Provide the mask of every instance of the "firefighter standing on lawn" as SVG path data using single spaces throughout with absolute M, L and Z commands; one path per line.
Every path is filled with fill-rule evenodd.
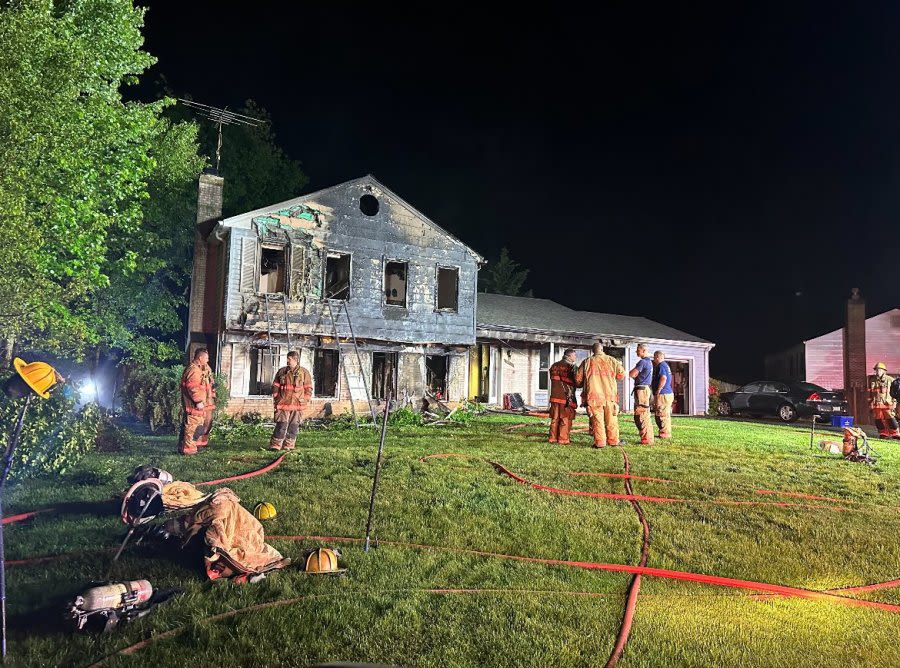
M 197 454 L 198 448 L 208 445 L 209 434 L 212 427 L 215 394 L 213 373 L 208 363 L 209 357 L 207 348 L 199 348 L 195 351 L 193 361 L 184 370 L 181 381 L 181 388 L 183 412 L 183 419 L 179 447 L 179 453 L 186 455 Z
M 652 423 L 650 405 L 652 394 L 651 386 L 653 375 L 653 365 L 649 358 L 649 353 L 645 344 L 641 343 L 637 347 L 636 351 L 639 358 L 634 368 L 629 372 L 629 376 L 634 380 L 634 388 L 633 392 L 635 400 L 634 420 L 640 434 L 641 444 L 650 446 L 654 441 L 654 435 Z
M 548 439 L 549 443 L 569 444 L 569 435 L 577 406 L 575 398 L 575 377 L 576 371 L 575 362 L 575 349 L 566 349 L 563 358 L 552 365 L 549 370 L 550 382 L 550 429 Z
M 299 365 L 299 353 L 291 350 L 287 356 L 287 366 L 281 368 L 275 375 L 272 392 L 275 412 L 275 428 L 270 443 L 270 450 L 294 450 L 299 428 L 303 420 L 303 413 L 313 393 L 312 380 L 309 371 Z
M 608 444 L 614 446 L 622 444 L 619 442 L 617 381 L 624 379 L 625 373 L 623 365 L 616 359 L 605 354 L 601 343 L 595 343 L 592 347 L 592 356 L 583 361 L 576 374 L 576 386 L 582 387 L 582 405 L 587 407 L 595 448 L 601 448 Z
M 886 365 L 882 362 L 878 362 L 874 368 L 876 374 L 869 386 L 870 398 L 870 407 L 873 417 L 878 428 L 880 437 L 900 439 L 900 431 L 897 420 L 894 416 L 895 401 L 890 394 L 890 388 L 894 379 L 886 373 Z

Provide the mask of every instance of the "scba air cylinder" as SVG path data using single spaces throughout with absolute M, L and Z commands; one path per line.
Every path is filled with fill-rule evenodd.
M 136 580 L 93 587 L 76 598 L 75 606 L 84 612 L 103 610 L 118 609 L 128 606 L 138 605 L 149 601 L 153 593 L 152 585 L 146 580 Z

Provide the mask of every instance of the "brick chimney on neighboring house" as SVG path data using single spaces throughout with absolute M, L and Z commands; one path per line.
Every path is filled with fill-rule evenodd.
M 220 255 L 218 247 L 209 244 L 209 235 L 221 217 L 222 213 L 224 179 L 216 174 L 216 170 L 208 168 L 199 176 L 197 212 L 189 303 L 187 347 L 188 359 L 192 358 L 194 349 L 205 346 L 209 349 L 211 367 L 216 368 L 217 337 L 219 310 L 218 306 L 219 296 L 217 277 L 219 273 Z
M 871 419 L 868 406 L 868 394 L 867 390 L 868 374 L 866 352 L 866 325 L 865 302 L 860 295 L 858 288 L 853 288 L 847 304 L 846 319 L 843 336 L 844 391 L 856 424 L 871 424 Z

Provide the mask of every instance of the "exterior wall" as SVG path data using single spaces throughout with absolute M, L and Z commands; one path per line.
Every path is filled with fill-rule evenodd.
M 444 354 L 448 355 L 447 403 L 454 405 L 464 400 L 468 381 L 468 360 L 466 348 L 452 350 L 420 346 L 404 346 L 398 354 L 398 396 L 393 398 L 401 404 L 419 408 L 425 395 L 425 354 Z M 352 392 L 342 368 L 338 374 L 338 397 L 320 396 L 315 386 L 314 359 L 315 348 L 294 346 L 300 352 L 300 364 L 313 374 L 314 390 L 311 406 L 316 410 L 321 410 L 328 403 L 334 413 L 350 412 L 351 401 L 360 415 L 367 415 L 370 411 L 364 388 L 353 379 L 359 378 L 359 363 L 362 362 L 362 381 L 371 389 L 373 352 L 362 348 L 368 342 L 362 341 L 359 362 L 353 349 L 341 349 L 341 362 L 347 369 L 354 387 Z M 267 416 L 272 410 L 272 397 L 265 395 L 248 395 L 251 346 L 245 343 L 225 343 L 222 347 L 220 372 L 229 382 L 231 397 L 225 412 L 232 414 L 257 411 Z M 282 344 L 279 366 L 286 365 L 287 346 Z
M 844 389 L 843 328 L 805 342 L 806 381 L 820 385 L 829 389 Z M 876 362 L 883 361 L 887 365 L 889 374 L 895 376 L 900 375 L 900 309 L 895 309 L 867 319 L 865 323 L 865 343 L 866 353 L 865 372 L 869 375 Z
M 539 386 L 538 375 L 540 360 L 540 344 L 531 344 L 516 341 L 499 346 L 501 363 L 501 385 L 503 393 L 519 393 L 526 404 L 535 405 L 535 394 Z M 497 399 L 502 403 L 502 396 Z
M 291 246 L 291 253 L 305 253 L 308 276 L 302 295 L 291 295 L 288 308 L 291 331 L 300 334 L 329 335 L 332 327 L 327 307 L 321 298 L 327 251 L 351 254 L 351 289 L 347 306 L 351 312 L 354 332 L 358 338 L 414 343 L 473 344 L 478 258 L 462 244 L 432 224 L 395 196 L 364 179 L 292 201 L 318 212 L 318 222 L 301 221 L 302 228 L 292 229 L 293 219 L 274 212 L 256 212 L 225 221 L 230 230 L 230 260 L 227 283 L 226 327 L 231 330 L 266 331 L 265 302 L 241 280 L 242 266 L 255 263 L 258 222 L 254 228 L 254 220 L 282 220 L 281 229 L 289 229 L 293 237 L 305 240 Z M 408 262 L 406 307 L 384 305 L 384 263 L 393 260 Z M 457 311 L 437 310 L 437 267 L 455 267 L 459 270 Z M 274 331 L 285 331 L 284 308 L 280 301 L 275 305 L 270 304 L 269 317 Z M 369 217 L 360 212 L 359 202 L 362 195 L 374 195 L 380 203 L 378 215 Z
M 805 380 L 829 389 L 838 389 L 843 388 L 844 363 L 843 358 L 843 328 L 806 342 L 805 347 Z

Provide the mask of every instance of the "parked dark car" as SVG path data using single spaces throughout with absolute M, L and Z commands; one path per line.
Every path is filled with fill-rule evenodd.
M 849 415 L 849 406 L 842 393 L 830 391 L 813 383 L 799 382 L 757 381 L 743 386 L 732 392 L 725 392 L 720 395 L 718 413 L 723 416 L 742 414 L 757 416 L 775 416 L 785 422 L 791 422 L 801 417 L 809 417 L 817 413 L 826 419 L 833 415 Z

